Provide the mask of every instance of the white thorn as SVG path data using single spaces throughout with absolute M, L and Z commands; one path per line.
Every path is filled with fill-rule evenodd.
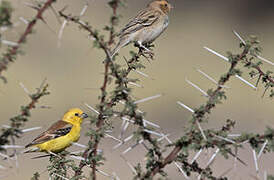
M 208 162 L 206 166 L 207 167 L 212 163 L 219 152 L 220 150 L 218 147 L 217 149 L 212 156 Z
M 99 114 L 99 112 L 95 109 L 86 103 L 84 103 L 88 108 L 97 114 Z
M 116 141 L 121 142 L 123 142 L 121 140 L 115 137 L 108 134 L 105 134 L 105 136 L 110 138 Z
M 20 130 L 24 133 L 33 131 L 43 128 L 41 127 L 32 127 L 34 128 L 31 128 Z
M 217 84 L 218 84 L 218 82 L 204 72 L 199 69 L 196 70 L 203 75 L 214 83 Z
M 172 144 L 172 142 L 167 136 L 163 137 L 166 139 L 169 144 Z
M 139 141 L 135 144 L 132 146 L 128 148 L 124 151 L 123 150 L 122 154 L 126 154 L 127 153 L 133 149 L 138 145 L 144 142 L 144 140 L 141 140 Z
M 228 142 L 234 144 L 236 144 L 236 142 L 230 139 L 220 136 L 214 134 L 214 136 L 220 139 Z
M 140 88 L 143 88 L 143 86 L 136 83 L 130 82 L 127 84 L 130 84 Z
M 1 148 L 8 149 L 17 149 L 24 148 L 24 146 L 16 145 L 2 145 L 4 146 L 0 146 Z
M 269 65 L 274 65 L 274 63 L 260 56 L 256 56 L 257 58 L 265 62 L 271 64 Z M 234 30 L 233 31 L 233 32 L 239 39 L 245 46 L 246 44 L 246 43 L 240 35 Z
M 201 126 L 199 122 L 197 120 L 196 122 L 198 127 L 205 141 L 207 141 L 207 139 Z
M 119 180 L 121 179 L 117 176 L 116 172 L 113 172 L 112 174 L 112 178 L 110 179 L 115 180 Z
M 266 140 L 261 149 L 258 155 L 258 160 L 260 158 L 265 148 L 268 143 L 268 140 Z
M 68 21 L 66 20 L 64 20 L 62 25 L 59 31 L 58 36 L 58 44 L 57 46 L 59 49 L 61 45 L 61 41 L 66 24 L 67 26 Z
M 208 94 L 198 86 L 187 79 L 185 79 L 187 83 L 188 83 L 196 89 L 200 91 L 204 96 L 208 97 Z
M 107 173 L 101 170 L 97 169 L 98 172 L 103 175 L 107 177 L 111 177 L 112 176 Z
M 132 135 L 129 136 L 119 143 L 112 148 L 115 149 L 116 149 L 128 141 L 134 137 L 133 133 Z
M 48 153 L 56 157 L 63 158 L 57 154 L 50 151 L 47 151 Z
M 71 158 L 82 161 L 85 161 L 86 159 L 82 157 L 78 156 L 70 155 Z
M 177 105 L 178 104 L 191 112 L 194 113 L 194 110 L 182 103 L 183 102 L 177 101 Z
M 242 135 L 240 134 L 228 134 L 228 137 L 240 137 Z
M 164 134 L 157 133 L 157 132 L 145 129 L 144 130 L 144 131 L 150 134 L 151 134 L 162 137 L 163 135 Z
M 143 76 L 147 78 L 150 77 L 148 75 L 140 71 L 136 70 L 134 70 L 134 71 Z
M 19 45 L 17 42 L 14 42 L 6 40 L 1 40 L 1 43 L 5 45 L 16 47 Z
M 260 56 L 257 56 L 257 58 L 271 65 L 274 65 L 274 63 Z
M 1 165 L 0 164 L 0 169 L 6 170 L 7 168 Z
M 134 121 L 129 119 L 125 117 L 122 117 L 122 120 L 129 121 L 127 122 L 136 123 Z
M 135 136 L 133 134 L 124 139 L 124 142 L 126 142 L 133 138 Z
M 30 91 L 26 88 L 22 82 L 19 83 L 19 84 L 23 90 L 24 90 L 26 94 L 31 95 Z
M 157 128 L 162 128 L 160 126 L 150 121 L 143 119 L 143 122 L 149 125 L 153 126 Z M 126 119 L 122 119 L 133 123 L 135 122 L 132 120 L 128 121 L 130 120 L 127 118 Z M 137 109 L 138 112 L 143 114 L 145 112 L 140 111 L 142 110 Z M 125 103 L 121 101 L 119 102 L 124 105 Z
M 4 158 L 10 159 L 10 157 L 9 156 L 2 153 L 0 153 L 0 157 L 1 156 Z
M 76 142 L 72 143 L 72 145 L 83 148 L 87 148 L 87 146 L 79 143 L 74 143 Z
M 221 87 L 225 88 L 229 88 L 229 87 L 221 85 L 219 85 L 217 81 L 201 70 L 199 69 L 196 70 L 208 79 L 210 80 L 215 84 Z
M 85 150 L 77 150 L 79 151 L 74 151 L 69 154 L 77 154 L 85 152 Z
M 130 94 L 125 90 L 121 91 L 125 93 L 126 94 Z
M 123 142 L 121 142 L 119 143 L 112 148 L 114 150 L 118 148 L 122 145 L 123 145 Z
M 7 125 L 3 125 L 1 126 L 8 129 L 9 128 L 11 128 L 11 126 Z
M 65 180 L 69 180 L 69 179 L 58 174 L 54 173 L 51 174 L 54 176 L 56 176 Z
M 122 126 L 122 128 L 119 138 L 122 138 L 125 132 L 129 126 L 129 121 L 125 121 L 124 126 Z
M 160 126 L 150 121 L 143 119 L 144 123 L 148 124 L 149 125 L 153 126 L 157 128 L 162 128 Z
M 256 172 L 258 175 L 259 171 L 258 164 L 256 152 L 253 148 L 252 152 L 253 150 L 253 157 L 255 165 Z
M 135 175 L 137 175 L 137 173 L 134 167 L 133 168 L 133 164 L 132 166 L 131 163 L 125 159 L 125 157 L 121 155 L 122 158 L 126 163 Z
M 151 100 L 158 98 L 162 96 L 162 94 L 160 94 L 153 96 L 149 97 L 139 100 L 135 101 L 134 104 L 137 104 L 145 102 Z
M 175 165 L 184 176 L 186 179 L 190 179 L 189 178 L 187 175 L 180 166 L 177 162 L 174 163 Z
M 234 30 L 233 31 L 233 32 L 239 39 L 245 46 L 246 44 L 246 43 L 240 35 Z
M 200 149 L 195 155 L 191 161 L 190 164 L 191 164 L 195 161 L 197 160 L 201 153 L 202 153 L 203 149 Z
M 83 16 L 86 11 L 88 7 L 88 3 L 87 2 L 81 11 L 79 16 L 81 16 L 79 17 Z
M 205 47 L 203 48 L 210 52 L 214 54 L 219 57 L 228 62 L 230 60 L 228 58 L 222 55 L 207 47 Z
M 19 17 L 19 18 L 24 24 L 28 25 L 29 23 L 29 21 L 22 17 Z
M 240 76 L 238 75 L 234 76 L 239 79 L 246 84 L 256 90 L 258 88 L 252 84 Z
M 216 55 L 220 57 L 226 61 L 229 61 L 228 58 L 220 54 L 209 48 L 205 47 L 204 46 L 205 49 Z M 234 76 L 239 79 L 246 84 L 253 88 L 253 89 L 257 89 L 257 87 L 256 87 L 250 83 L 249 82 L 238 75 Z
M 171 134 L 165 134 L 167 135 L 162 134 L 162 137 L 158 138 L 157 141 L 159 142 L 163 140 L 163 139 L 167 139 L 165 138 L 167 137 Z
M 17 154 L 15 153 L 14 157 L 15 159 L 15 165 L 18 170 L 19 167 L 19 163 Z

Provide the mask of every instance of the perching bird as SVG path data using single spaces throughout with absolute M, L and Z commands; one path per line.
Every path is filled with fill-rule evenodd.
M 119 41 L 117 45 L 111 53 L 111 58 L 123 47 L 130 43 L 135 42 L 137 46 L 138 46 L 148 52 L 151 51 L 144 45 L 150 44 L 164 32 L 167 27 L 169 23 L 169 19 L 168 15 L 172 7 L 166 0 L 155 0 L 149 3 L 145 9 L 139 12 L 137 16 L 128 23 L 121 31 L 118 35 L 119 37 Z
M 32 142 L 25 146 L 26 148 L 30 147 L 30 150 L 29 150 L 24 153 L 35 152 L 41 152 L 56 153 L 60 152 L 64 150 L 68 147 L 74 142 L 78 141 L 79 137 L 80 137 L 81 125 L 83 119 L 88 117 L 87 114 L 83 113 L 83 111 L 77 108 L 73 108 L 75 109 L 71 109 L 64 115 L 62 120 L 60 120 L 55 123 L 48 129 L 33 140 Z

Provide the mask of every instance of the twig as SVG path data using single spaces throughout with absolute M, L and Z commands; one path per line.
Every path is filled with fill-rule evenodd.
M 43 18 L 42 16 L 46 9 L 48 9 L 52 4 L 53 3 L 57 1 L 55 0 L 47 0 L 40 9 L 39 8 L 36 15 L 29 23 L 28 21 L 28 25 L 26 28 L 24 32 L 21 36 L 17 42 L 18 46 L 14 46 L 8 50 L 8 52 L 4 54 L 1 61 L 0 62 L 0 76 L 1 76 L 3 71 L 7 69 L 8 64 L 14 61 L 15 59 L 15 57 L 18 53 L 19 48 L 21 44 L 23 44 L 26 40 L 28 35 L 32 33 L 33 31 L 33 29 L 38 20 L 42 20 L 43 22 Z

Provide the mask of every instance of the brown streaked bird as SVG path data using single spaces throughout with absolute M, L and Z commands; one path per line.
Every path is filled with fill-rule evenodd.
M 83 118 L 87 118 L 87 114 L 83 113 L 83 111 L 77 108 L 73 108 L 75 109 L 71 109 L 63 116 L 62 120 L 60 120 L 55 123 L 49 128 L 44 132 L 42 133 L 26 146 L 26 148 L 30 148 L 29 150 L 24 153 L 35 152 L 41 152 L 56 153 L 60 152 L 64 150 L 68 147 L 74 142 L 78 141 L 79 137 L 80 137 L 81 125 Z
M 123 47 L 133 42 L 138 46 L 148 52 L 151 51 L 144 45 L 150 44 L 164 32 L 168 26 L 169 22 L 169 18 L 168 15 L 173 7 L 169 4 L 167 0 L 155 0 L 150 2 L 145 9 L 139 12 L 137 16 L 130 21 L 121 31 L 118 35 L 119 41 L 117 45 L 111 53 L 111 58 Z

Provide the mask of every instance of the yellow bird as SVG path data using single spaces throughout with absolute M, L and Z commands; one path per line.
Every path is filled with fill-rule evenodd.
M 41 152 L 56 153 L 60 152 L 64 150 L 68 147 L 74 142 L 77 142 L 80 137 L 81 125 L 83 119 L 88 117 L 86 113 L 83 113 L 83 111 L 77 108 L 73 108 L 75 109 L 70 109 L 63 117 L 63 119 L 58 121 L 55 123 L 49 128 L 44 132 L 42 133 L 32 141 L 32 142 L 25 146 L 27 148 L 29 147 L 32 148 L 24 153 L 35 152 Z

